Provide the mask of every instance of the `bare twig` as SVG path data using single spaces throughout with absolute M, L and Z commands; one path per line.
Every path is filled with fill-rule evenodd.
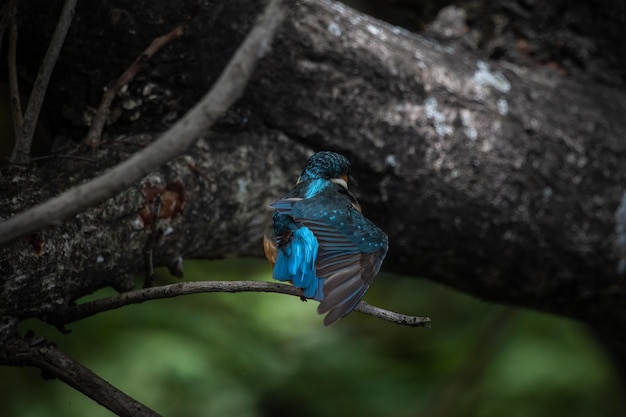
M 3 347 L 3 351 L 0 355 L 0 364 L 15 366 L 31 366 L 39 368 L 48 375 L 59 379 L 100 404 L 119 416 L 126 417 L 140 416 L 145 417 L 159 417 L 159 414 L 119 390 L 81 364 L 66 355 L 55 347 L 44 341 L 40 341 L 34 344 L 16 335 L 15 339 L 7 342 Z
M 423 327 L 430 328 L 431 319 L 429 317 L 411 316 L 387 310 L 371 305 L 364 301 L 360 301 L 354 310 L 383 320 L 410 327 Z
M 63 44 L 74 14 L 74 11 L 77 0 L 65 0 L 58 22 L 43 60 L 40 66 L 37 77 L 32 89 L 24 117 L 23 124 L 20 134 L 17 138 L 14 150 L 11 158 L 12 162 L 27 162 L 30 157 L 30 152 L 32 140 L 39 115 L 47 89 L 50 78 Z
M 146 50 L 133 61 L 133 62 L 115 82 L 108 86 L 102 97 L 101 101 L 92 121 L 91 126 L 86 137 L 83 142 L 86 145 L 93 148 L 99 146 L 103 129 L 110 111 L 110 108 L 114 99 L 122 88 L 125 85 L 132 81 L 141 68 L 142 64 L 148 60 L 162 48 L 172 41 L 179 38 L 183 35 L 193 16 L 189 16 L 187 20 L 168 33 L 153 40 Z
M 100 176 L 86 183 L 72 188 L 40 205 L 19 214 L 0 224 L 0 245 L 5 244 L 25 235 L 57 223 L 109 198 L 128 187 L 152 170 L 182 153 L 203 133 L 212 126 L 241 95 L 256 64 L 268 49 L 274 34 L 284 17 L 285 11 L 280 0 L 271 0 L 259 20 L 230 61 L 211 90 L 181 119 L 152 144 Z
M 8 66 L 9 86 L 11 98 L 11 104 L 14 132 L 14 137 L 15 143 L 11 158 L 13 160 L 20 143 L 23 141 L 23 115 L 21 105 L 21 100 L 19 90 L 16 61 L 17 36 L 18 36 L 17 28 L 16 7 L 16 1 L 13 1 L 9 10 L 10 17 L 8 23 L 9 34 L 8 43 Z
M 98 313 L 115 309 L 131 304 L 142 303 L 149 300 L 169 298 L 184 295 L 214 292 L 236 293 L 241 292 L 269 292 L 285 294 L 300 297 L 302 292 L 297 288 L 290 285 L 271 282 L 247 281 L 200 281 L 196 282 L 186 282 L 126 292 L 110 297 L 96 300 L 56 311 L 51 315 L 42 319 L 59 326 L 80 320 Z M 401 325 L 416 327 L 428 327 L 431 318 L 404 315 L 375 307 L 361 301 L 354 310 Z
M 80 161 L 85 162 L 99 166 L 103 166 L 103 164 L 99 161 L 94 158 L 87 157 L 83 156 L 58 154 L 52 154 L 50 155 L 44 155 L 31 158 L 31 161 L 39 161 L 51 159 L 68 159 Z
M 6 30 L 8 26 L 9 21 L 12 15 L 12 11 L 15 10 L 15 5 L 18 0 L 10 0 L 5 2 L 0 11 L 0 46 L 2 45 L 3 37 Z

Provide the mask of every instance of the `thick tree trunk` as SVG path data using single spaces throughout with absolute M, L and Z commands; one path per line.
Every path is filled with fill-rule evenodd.
M 268 204 L 292 185 L 311 150 L 332 149 L 350 157 L 359 185 L 356 191 L 367 214 L 390 235 L 390 249 L 384 270 L 428 278 L 494 302 L 534 308 L 590 322 L 599 333 L 614 336 L 613 346 L 625 344 L 622 330 L 626 324 L 626 285 L 617 270 L 620 259 L 615 215 L 626 185 L 626 94 L 617 68 L 606 67 L 613 85 L 582 70 L 567 72 L 555 65 L 544 66 L 532 61 L 491 61 L 472 45 L 470 34 L 419 36 L 361 15 L 337 3 L 320 0 L 305 0 L 295 3 L 268 56 L 260 64 L 246 93 L 217 128 L 203 136 L 185 157 L 177 158 L 118 196 L 56 226 L 0 249 L 0 316 L 10 318 L 45 317 L 80 296 L 109 285 L 125 291 L 133 286 L 132 277 L 143 270 L 142 249 L 147 237 L 138 213 L 151 186 L 170 187 L 172 201 L 182 202 L 181 184 L 186 207 L 160 223 L 167 230 L 156 251 L 156 265 L 167 265 L 179 259 L 261 255 L 261 238 L 269 218 Z M 1 182 L 0 217 L 5 219 L 105 170 L 149 142 L 185 111 L 207 90 L 250 26 L 259 8 L 255 1 L 211 3 L 194 18 L 190 31 L 152 60 L 116 102 L 107 141 L 97 152 L 96 163 L 73 159 L 49 159 L 34 166 L 3 168 Z M 98 101 L 102 86 L 114 79 L 151 41 L 183 21 L 189 10 L 177 10 L 167 2 L 125 2 L 123 10 L 103 1 L 79 7 L 46 103 L 53 133 L 60 137 L 85 135 L 83 114 Z M 27 33 L 45 15 L 24 10 L 21 29 Z M 26 69 L 37 68 L 24 60 Z

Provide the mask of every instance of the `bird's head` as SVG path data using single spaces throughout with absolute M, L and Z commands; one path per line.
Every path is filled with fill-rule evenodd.
M 311 156 L 297 182 L 298 183 L 308 180 L 315 179 L 325 179 L 339 184 L 347 188 L 348 184 L 351 179 L 350 175 L 351 167 L 349 160 L 344 156 L 335 152 L 325 151 L 315 153 Z

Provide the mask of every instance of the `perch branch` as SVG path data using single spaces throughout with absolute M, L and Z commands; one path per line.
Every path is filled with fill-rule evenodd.
M 182 118 L 150 145 L 100 176 L 79 186 L 74 187 L 43 203 L 14 216 L 0 224 L 0 246 L 18 238 L 55 224 L 111 197 L 130 186 L 152 170 L 184 152 L 199 136 L 210 128 L 242 94 L 256 64 L 268 49 L 274 34 L 284 17 L 285 11 L 280 0 L 272 0 L 268 5 L 254 27 L 229 62 L 212 89 Z
M 165 35 L 155 38 L 147 48 L 132 63 L 117 80 L 107 87 L 92 121 L 90 128 L 86 137 L 83 142 L 87 146 L 94 148 L 99 146 L 103 129 L 113 101 L 123 86 L 133 80 L 144 62 L 148 60 L 161 49 L 172 41 L 181 37 L 184 33 L 194 15 L 190 15 L 186 21 L 175 28 Z
M 12 157 L 12 162 L 27 162 L 30 157 L 30 152 L 32 140 L 39 115 L 43 102 L 50 78 L 60 52 L 73 17 L 77 0 L 65 0 L 58 22 L 43 60 L 41 64 L 27 105 L 22 128 L 17 137 L 18 132 L 16 129 L 16 142 Z
M 41 369 L 45 375 L 54 377 L 64 382 L 95 401 L 117 415 L 123 417 L 159 417 L 159 414 L 125 394 L 104 380 L 87 368 L 45 341 L 41 341 L 34 344 L 27 340 L 16 337 L 3 347 L 3 351 L 0 355 L 0 364 L 15 366 L 31 366 Z
M 247 281 L 199 281 L 197 282 L 186 282 L 125 292 L 117 295 L 88 302 L 56 311 L 52 315 L 42 318 L 48 322 L 60 326 L 92 316 L 98 313 L 115 309 L 131 304 L 136 304 L 151 300 L 169 298 L 184 295 L 213 292 L 235 293 L 240 292 L 269 292 L 285 294 L 300 297 L 302 293 L 295 287 L 290 285 L 271 282 Z M 362 300 L 354 310 L 401 325 L 413 327 L 428 327 L 431 318 L 404 315 L 372 306 Z

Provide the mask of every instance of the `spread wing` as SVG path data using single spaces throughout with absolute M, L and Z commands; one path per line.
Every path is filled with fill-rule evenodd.
M 379 270 L 388 248 L 388 239 L 381 230 L 361 214 L 343 194 L 334 192 L 303 200 L 292 198 L 280 200 L 272 205 L 279 212 L 291 216 L 294 220 L 310 229 L 317 239 L 319 246 L 316 264 L 317 276 L 324 281 L 323 291 L 324 297 L 317 309 L 319 314 L 328 313 L 323 322 L 328 326 L 349 313 L 358 304 Z

